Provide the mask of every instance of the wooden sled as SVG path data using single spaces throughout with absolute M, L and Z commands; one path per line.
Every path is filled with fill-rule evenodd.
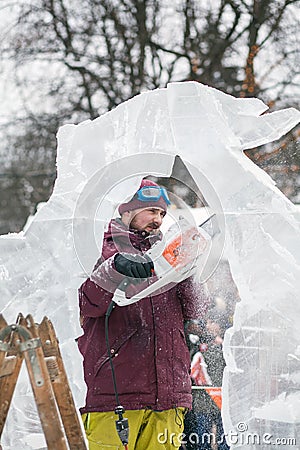
M 35 323 L 30 314 L 25 318 L 20 313 L 15 324 L 9 326 L 1 314 L 0 317 L 0 440 L 20 371 L 23 360 L 25 361 L 47 446 L 49 450 L 88 450 L 86 443 L 80 417 L 77 412 L 69 385 L 58 342 L 52 323 L 46 316 L 40 324 Z

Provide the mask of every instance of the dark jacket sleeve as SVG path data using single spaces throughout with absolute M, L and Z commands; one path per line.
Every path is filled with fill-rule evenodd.
M 88 278 L 81 286 L 79 289 L 79 303 L 81 319 L 82 320 L 86 317 L 100 317 L 105 315 L 107 309 L 109 304 L 112 300 L 113 294 L 99 286 Z
M 102 255 L 97 263 L 90 277 L 83 283 L 79 289 L 79 304 L 82 321 L 86 317 L 100 317 L 105 315 L 107 308 L 113 297 L 113 293 L 117 287 L 124 278 L 124 276 L 116 271 L 114 265 L 114 256 L 117 252 L 117 249 L 112 241 L 106 239 L 103 243 Z
M 177 286 L 177 294 L 181 302 L 184 320 L 203 320 L 207 312 L 209 306 L 210 300 L 208 293 L 204 289 L 203 285 L 197 282 L 191 277 L 181 282 Z

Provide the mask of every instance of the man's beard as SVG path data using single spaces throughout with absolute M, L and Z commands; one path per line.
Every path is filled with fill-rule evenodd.
M 147 231 L 150 234 L 158 234 L 160 226 L 155 223 L 149 223 L 142 229 L 139 230 L 142 231 L 146 231 L 146 227 L 147 228 L 149 227 L 152 229 L 149 231 Z M 130 224 L 130 228 L 132 229 L 136 229 L 137 230 L 135 218 L 133 218 Z
M 153 235 L 157 235 L 159 233 L 159 229 L 160 227 L 156 225 L 153 226 L 152 224 L 150 225 L 152 229 L 150 230 L 149 234 Z

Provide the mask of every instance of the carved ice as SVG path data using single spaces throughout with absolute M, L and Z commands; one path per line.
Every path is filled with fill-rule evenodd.
M 172 83 L 167 88 L 143 93 L 95 120 L 62 127 L 58 134 L 58 176 L 51 199 L 41 207 L 22 233 L 0 237 L 0 273 L 1 285 L 0 308 L 9 324 L 14 322 L 18 312 L 31 313 L 39 323 L 45 314 L 52 320 L 60 340 L 62 352 L 77 406 L 83 405 L 85 391 L 79 354 L 74 340 L 81 332 L 78 319 L 77 288 L 92 268 L 101 248 L 102 233 L 118 204 L 135 191 L 142 176 L 150 173 L 169 177 L 175 155 L 181 156 L 210 206 L 214 209 L 216 192 L 222 208 L 217 211 L 221 221 L 222 209 L 225 218 L 226 252 L 233 278 L 242 298 L 236 309 L 233 328 L 227 331 L 225 342 L 226 368 L 223 391 L 224 403 L 223 414 L 226 433 L 239 430 L 236 448 L 267 448 L 267 444 L 251 442 L 251 433 L 258 434 L 262 440 L 265 432 L 273 435 L 273 439 L 300 436 L 300 336 L 298 323 L 300 316 L 300 269 L 299 264 L 300 236 L 295 207 L 276 187 L 272 179 L 243 154 L 243 150 L 278 139 L 299 122 L 299 113 L 292 109 L 261 115 L 268 108 L 258 99 L 237 99 L 196 82 Z M 41 430 L 25 374 L 18 385 L 6 425 L 2 443 L 5 449 L 21 450 L 43 448 Z M 116 187 L 122 179 L 122 190 Z

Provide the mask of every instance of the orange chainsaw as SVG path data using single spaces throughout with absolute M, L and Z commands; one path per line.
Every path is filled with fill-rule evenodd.
M 200 225 L 196 226 L 189 223 L 183 216 L 167 230 L 162 240 L 154 244 L 144 255 L 153 261 L 155 279 L 154 283 L 149 277 L 149 285 L 144 289 L 130 298 L 126 298 L 125 291 L 130 283 L 130 279 L 126 277 L 116 290 L 114 294 L 113 302 L 120 306 L 125 306 L 136 302 L 152 294 L 156 291 L 163 288 L 171 283 L 178 283 L 195 274 L 199 266 L 203 267 L 207 259 L 210 252 L 212 242 L 212 238 L 209 233 L 202 228 L 215 214 L 213 214 Z

